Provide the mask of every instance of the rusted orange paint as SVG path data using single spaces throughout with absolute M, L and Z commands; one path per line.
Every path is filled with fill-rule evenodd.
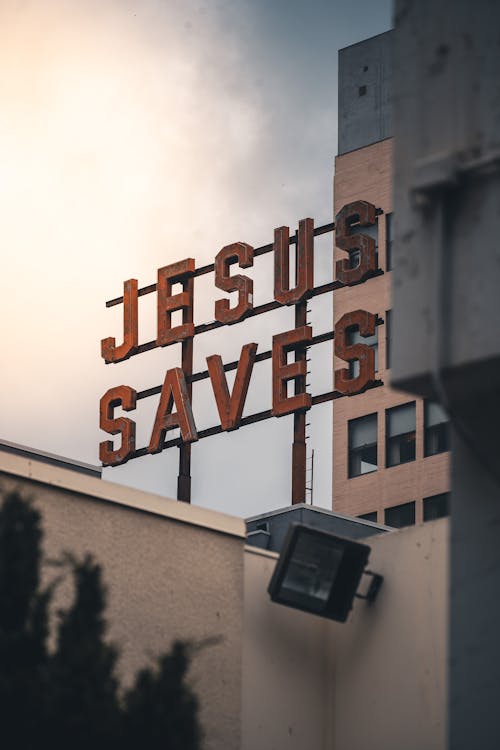
M 352 379 L 347 368 L 340 369 L 335 371 L 334 388 L 344 395 L 355 395 L 364 389 L 367 385 L 375 380 L 375 354 L 372 348 L 366 344 L 348 344 L 347 337 L 347 330 L 352 327 L 359 327 L 360 336 L 370 336 L 375 333 L 376 323 L 376 315 L 363 310 L 356 310 L 342 316 L 335 325 L 334 340 L 334 350 L 336 356 L 348 362 L 359 360 L 359 375 Z
M 174 342 L 178 342 L 194 336 L 194 326 L 193 322 L 172 326 L 172 313 L 178 310 L 193 309 L 193 285 L 189 283 L 193 279 L 189 276 L 195 271 L 195 261 L 191 257 L 159 269 L 158 268 L 157 289 L 157 346 L 164 346 Z M 182 292 L 172 295 L 172 286 L 178 283 L 182 285 Z
M 289 305 L 296 304 L 305 298 L 314 287 L 314 221 L 310 217 L 299 221 L 298 239 L 296 247 L 296 285 L 290 290 L 289 269 L 290 265 L 289 260 L 290 247 L 289 242 L 289 228 L 285 226 L 275 229 L 273 250 L 274 254 L 274 299 L 282 305 Z
M 116 340 L 113 336 L 101 340 L 101 355 L 104 359 L 106 363 L 116 363 L 127 359 L 134 354 L 135 350 L 138 345 L 138 283 L 136 279 L 131 279 L 124 282 L 123 320 L 124 334 L 124 341 L 120 346 L 116 346 Z
M 136 425 L 134 421 L 125 417 L 114 418 L 114 409 L 121 405 L 124 411 L 133 411 L 136 407 L 136 391 L 129 386 L 121 385 L 109 389 L 100 400 L 100 428 L 109 434 L 114 435 L 121 434 L 121 444 L 119 448 L 113 449 L 113 441 L 102 441 L 99 446 L 99 458 L 104 466 L 114 466 L 125 463 L 135 450 Z
M 180 428 L 182 442 L 189 443 L 196 441 L 198 437 L 185 377 L 181 368 L 174 368 L 167 371 L 163 385 L 148 450 L 149 453 L 157 453 L 161 452 L 166 432 L 177 427 Z M 175 405 L 176 412 L 172 411 Z
M 250 343 L 243 346 L 242 348 L 232 392 L 230 395 L 221 357 L 217 355 L 207 356 L 207 364 L 221 423 L 222 428 L 229 431 L 239 427 L 250 381 L 258 344 Z
M 312 337 L 312 328 L 308 326 L 302 326 L 295 329 L 273 336 L 272 353 L 273 387 L 272 415 L 278 417 L 300 410 L 310 409 L 312 402 L 311 395 L 303 391 L 294 395 L 287 397 L 287 382 L 293 379 L 296 383 L 299 378 L 305 378 L 307 369 L 307 363 L 305 359 L 287 364 L 287 352 L 304 350 Z
M 216 257 L 214 266 L 215 276 L 215 286 L 227 292 L 238 291 L 238 303 L 234 308 L 230 308 L 228 299 L 222 299 L 215 301 L 215 317 L 217 321 L 226 324 L 232 324 L 241 321 L 247 312 L 253 308 L 253 280 L 243 275 L 230 276 L 230 266 L 237 261 L 240 268 L 247 268 L 253 266 L 253 247 L 244 242 L 236 242 L 222 248 Z
M 374 225 L 376 221 L 376 209 L 374 205 L 366 201 L 361 200 L 346 204 L 336 216 L 335 237 L 336 246 L 348 253 L 358 249 L 360 253 L 360 262 L 355 268 L 351 268 L 349 256 L 336 262 L 336 279 L 347 285 L 358 283 L 366 278 L 377 269 L 376 250 L 376 243 L 374 239 L 361 232 L 349 233 L 349 229 L 352 223 L 358 222 L 361 227 Z

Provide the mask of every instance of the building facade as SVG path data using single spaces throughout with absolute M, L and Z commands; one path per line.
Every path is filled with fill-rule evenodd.
M 392 82 L 391 31 L 339 51 L 339 153 L 335 162 L 334 195 L 334 216 L 343 206 L 358 200 L 367 201 L 379 209 L 376 226 L 360 229 L 376 240 L 380 273 L 358 285 L 348 286 L 336 291 L 334 302 L 334 325 L 344 314 L 364 309 L 379 316 L 375 336 L 362 339 L 356 329 L 349 332 L 350 343 L 366 343 L 374 348 L 376 376 L 382 385 L 334 402 L 333 421 L 333 511 L 400 528 L 447 515 L 449 502 L 449 442 L 447 418 L 438 405 L 390 388 L 391 348 L 391 273 L 397 254 L 393 247 L 392 164 L 392 119 L 391 98 Z M 346 257 L 346 252 L 336 247 L 334 255 L 335 262 Z M 343 369 L 347 363 L 334 356 L 334 370 Z M 352 377 L 356 375 L 356 361 L 350 365 Z
M 338 623 L 270 601 L 267 588 L 279 554 L 247 545 L 243 520 L 102 480 L 66 466 L 46 462 L 40 457 L 0 451 L 0 502 L 13 489 L 32 501 L 42 514 L 45 557 L 55 559 L 68 549 L 79 558 L 90 552 L 101 565 L 109 599 L 106 611 L 110 640 L 120 648 L 118 675 L 123 685 L 130 685 L 136 672 L 168 649 L 177 637 L 196 645 L 187 679 L 199 700 L 204 750 L 305 750 L 342 750 L 402 748 L 406 750 L 444 750 L 446 729 L 447 580 L 448 519 L 390 533 L 378 533 L 362 541 L 371 547 L 370 568 L 384 577 L 384 584 L 374 604 L 357 599 L 346 623 Z M 67 607 L 74 593 L 67 579 L 57 589 L 54 610 Z M 44 583 L 52 580 L 53 568 L 44 569 Z

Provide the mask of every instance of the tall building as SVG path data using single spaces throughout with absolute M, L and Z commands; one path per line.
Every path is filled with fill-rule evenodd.
M 345 287 L 334 293 L 334 325 L 344 314 L 364 309 L 379 316 L 375 336 L 363 339 L 356 328 L 349 331 L 350 343 L 366 343 L 374 349 L 376 376 L 383 384 L 359 394 L 335 400 L 333 414 L 333 511 L 397 527 L 405 526 L 447 515 L 449 495 L 449 440 L 446 416 L 438 405 L 390 388 L 391 344 L 391 271 L 397 255 L 392 246 L 392 112 L 391 101 L 392 79 L 391 31 L 339 51 L 339 110 L 338 155 L 335 162 L 334 195 L 334 216 L 347 204 L 360 200 L 369 202 L 379 209 L 375 225 L 358 229 L 376 240 L 379 272 L 363 283 Z M 335 261 L 347 258 L 346 251 L 335 247 Z M 334 356 L 334 370 L 345 368 L 346 362 Z M 350 364 L 351 375 L 355 378 L 358 361 Z M 356 267 L 354 250 L 350 258 L 351 266 Z

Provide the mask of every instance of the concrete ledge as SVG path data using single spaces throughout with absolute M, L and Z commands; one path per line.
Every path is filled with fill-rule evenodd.
M 170 518 L 182 523 L 207 528 L 220 533 L 241 538 L 246 538 L 246 529 L 244 521 L 237 517 L 206 509 L 140 490 L 113 483 L 66 469 L 7 453 L 0 453 L 0 472 L 30 480 L 36 483 L 53 486 L 98 500 L 128 507 L 136 510 Z
M 244 550 L 245 553 L 257 555 L 257 556 L 266 557 L 274 559 L 279 559 L 279 553 L 274 551 L 267 550 L 250 545 L 245 545 Z

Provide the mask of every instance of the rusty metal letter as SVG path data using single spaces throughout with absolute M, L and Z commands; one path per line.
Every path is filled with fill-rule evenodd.
M 239 427 L 255 359 L 257 343 L 250 343 L 243 346 L 242 348 L 232 392 L 230 396 L 221 356 L 217 355 L 207 356 L 207 365 L 219 413 L 222 429 L 227 431 L 237 429 Z
M 194 337 L 194 323 L 184 323 L 172 327 L 172 313 L 178 310 L 185 310 L 193 307 L 193 294 L 188 289 L 190 279 L 189 275 L 195 271 L 195 259 L 188 258 L 162 268 L 158 269 L 157 292 L 157 315 L 158 319 L 157 338 L 157 346 L 163 346 L 189 338 Z M 181 283 L 183 291 L 177 294 L 172 295 L 172 285 Z
M 289 227 L 282 227 L 275 229 L 274 238 L 274 299 L 282 305 L 291 305 L 300 302 L 314 287 L 314 221 L 310 217 L 300 221 L 296 251 L 296 286 L 290 290 L 289 269 Z
M 128 359 L 134 352 L 138 344 L 138 283 L 136 279 L 131 279 L 124 282 L 123 309 L 124 341 L 120 346 L 116 346 L 116 341 L 114 337 L 109 337 L 101 340 L 101 355 L 104 359 L 106 363 L 114 363 Z
M 188 443 L 196 441 L 198 437 L 185 377 L 181 368 L 174 368 L 167 371 L 163 385 L 148 450 L 149 453 L 157 453 L 161 452 L 167 430 L 180 427 L 182 441 Z M 176 412 L 172 411 L 175 404 Z
M 308 326 L 302 326 L 293 330 L 273 336 L 272 353 L 273 385 L 272 410 L 273 416 L 279 417 L 296 411 L 310 409 L 312 401 L 311 395 L 303 391 L 298 393 L 295 387 L 295 395 L 288 397 L 287 392 L 287 383 L 293 379 L 297 385 L 297 380 L 301 378 L 305 380 L 307 365 L 306 359 L 287 364 L 287 352 L 305 349 L 312 336 L 312 328 Z
M 238 242 L 222 248 L 215 258 L 215 286 L 227 292 L 238 291 L 238 304 L 233 308 L 229 308 L 229 300 L 223 299 L 215 301 L 215 317 L 217 321 L 226 324 L 236 323 L 243 319 L 246 313 L 253 308 L 253 280 L 243 275 L 230 276 L 230 265 L 238 260 L 240 268 L 247 268 L 253 266 L 253 247 L 246 243 Z
M 336 266 L 336 274 L 337 280 L 347 285 L 361 282 L 377 269 L 376 251 L 376 243 L 374 239 L 361 232 L 349 234 L 349 228 L 354 222 L 358 222 L 361 227 L 374 225 L 376 221 L 376 210 L 374 205 L 366 201 L 360 200 L 348 204 L 343 207 L 336 217 L 335 238 L 336 246 L 350 254 L 354 251 L 359 251 L 359 262 L 353 269 L 350 257 L 337 261 Z
M 363 390 L 367 385 L 375 380 L 375 353 L 369 345 L 360 343 L 349 345 L 347 338 L 348 329 L 358 326 L 361 337 L 370 336 L 375 333 L 376 323 L 376 315 L 363 310 L 356 310 L 341 317 L 335 326 L 334 337 L 334 350 L 336 356 L 348 362 L 359 360 L 359 375 L 352 379 L 347 368 L 335 370 L 335 389 L 345 395 L 354 395 Z
M 135 448 L 135 440 L 136 426 L 134 421 L 124 417 L 114 418 L 114 409 L 121 405 L 126 412 L 136 409 L 136 391 L 129 386 L 121 385 L 110 389 L 103 395 L 100 401 L 100 429 L 112 435 L 121 434 L 121 446 L 114 451 L 112 441 L 102 441 L 99 446 L 99 458 L 104 466 L 113 466 L 125 463 L 129 459 Z

